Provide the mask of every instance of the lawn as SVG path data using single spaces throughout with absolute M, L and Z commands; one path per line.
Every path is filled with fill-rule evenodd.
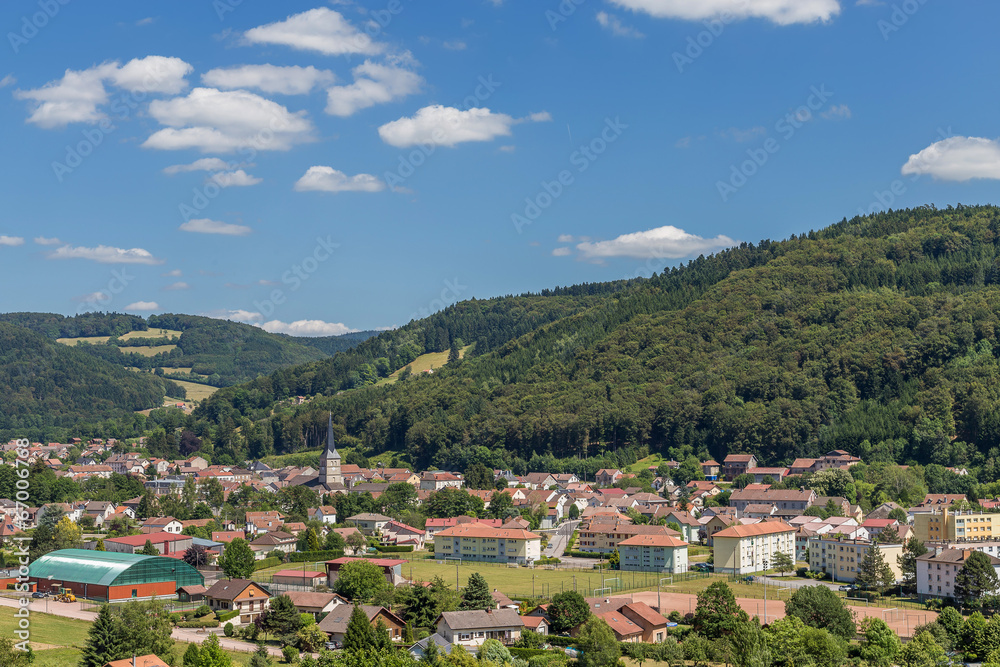
M 182 335 L 182 331 L 165 329 L 152 329 L 145 331 L 134 331 L 119 337 L 119 340 L 127 340 L 141 338 L 161 338 L 165 337 L 178 338 Z M 97 336 L 95 337 L 58 338 L 57 342 L 67 345 L 74 345 L 80 342 L 91 344 L 102 344 L 107 342 L 111 336 Z M 134 351 L 149 348 L 123 348 L 123 352 Z
M 187 392 L 187 401 L 200 401 L 208 398 L 216 392 L 218 388 L 208 385 L 183 381 L 183 380 L 172 379 L 170 380 L 185 388 Z
M 44 603 L 40 605 L 38 601 L 33 601 L 30 617 L 31 642 L 67 647 L 74 646 L 81 646 L 85 644 L 90 622 L 47 614 L 34 610 L 40 606 L 44 609 Z M 13 633 L 17 626 L 17 620 L 14 616 L 14 607 L 0 607 L 0 636 L 13 637 Z M 50 600 L 49 605 L 63 604 Z

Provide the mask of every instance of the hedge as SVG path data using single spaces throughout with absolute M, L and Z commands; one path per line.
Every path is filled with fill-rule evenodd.
M 264 569 L 276 566 L 281 564 L 281 560 L 275 557 L 270 557 L 256 562 L 254 565 L 254 571 L 258 571 Z
M 344 556 L 343 550 L 326 550 L 322 551 L 302 552 L 296 552 L 289 554 L 289 562 L 313 562 L 318 561 L 333 560 Z
M 380 545 L 376 547 L 377 551 L 384 553 L 408 553 L 413 551 L 414 549 L 412 545 L 397 546 L 385 545 Z
M 198 628 L 219 627 L 220 621 L 216 619 L 208 620 L 202 619 L 204 620 L 192 621 L 186 621 L 177 623 L 177 628 Z
M 576 638 L 558 635 L 547 635 L 545 639 L 550 645 L 565 647 L 570 646 L 576 642 Z
M 568 556 L 584 558 L 594 558 L 605 559 L 611 554 L 602 554 L 593 552 L 575 551 L 577 550 L 570 551 L 568 550 L 564 552 L 564 556 Z
M 232 610 L 224 612 L 216 612 L 217 619 L 221 622 L 226 622 L 236 617 L 240 614 L 239 610 Z

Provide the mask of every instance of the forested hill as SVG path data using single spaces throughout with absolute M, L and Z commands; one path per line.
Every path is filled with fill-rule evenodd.
M 353 347 L 378 332 L 363 332 L 319 338 L 296 337 L 269 333 L 255 326 L 231 321 L 181 314 L 153 315 L 147 320 L 137 316 L 115 313 L 88 313 L 71 317 L 46 313 L 0 313 L 0 320 L 41 333 L 52 340 L 104 337 L 111 337 L 106 341 L 87 341 L 81 350 L 115 365 L 149 371 L 160 369 L 167 373 L 184 373 L 184 379 L 219 386 L 228 386 L 249 380 L 283 367 L 319 360 Z M 121 338 L 133 332 L 155 333 L 159 330 L 178 332 L 164 337 Z
M 133 411 L 161 406 L 169 381 L 150 375 L 137 374 L 95 358 L 82 351 L 59 344 L 38 333 L 23 328 L 0 322 L 0 433 L 22 437 L 38 437 L 39 433 L 51 432 L 52 428 L 65 427 L 115 418 L 131 421 Z
M 928 207 L 858 218 L 784 241 L 744 245 L 644 280 L 535 296 L 460 303 L 432 317 L 373 339 L 331 360 L 285 370 L 216 394 L 195 415 L 225 432 L 236 456 L 255 450 L 293 451 L 311 443 L 330 409 L 345 441 L 374 453 L 387 448 L 406 452 L 414 463 L 461 468 L 474 460 L 498 467 L 539 454 L 583 456 L 621 447 L 649 447 L 678 459 L 691 453 L 720 459 L 730 452 L 751 452 L 772 465 L 838 447 L 871 459 L 959 464 L 1000 458 L 1000 339 L 1000 209 L 962 206 L 940 210 Z M 471 355 L 436 372 L 389 385 L 365 386 L 381 356 L 392 366 L 419 352 L 442 349 L 455 340 L 477 343 Z M 298 393 L 330 395 L 294 409 L 278 405 L 279 400 Z M 247 425 L 256 420 L 254 444 L 230 437 L 233 425 Z

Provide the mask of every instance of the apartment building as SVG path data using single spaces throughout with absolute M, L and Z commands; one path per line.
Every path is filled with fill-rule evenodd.
M 624 571 L 650 571 L 677 574 L 686 572 L 688 568 L 688 544 L 679 538 L 667 535 L 637 535 L 619 542 L 620 568 Z
M 769 521 L 755 524 L 733 526 L 715 533 L 713 537 L 715 571 L 719 573 L 734 574 L 745 574 L 765 570 L 773 565 L 775 554 L 784 553 L 793 560 L 795 556 L 795 528 L 780 521 Z
M 779 513 L 796 512 L 800 514 L 816 502 L 817 498 L 815 491 L 807 489 L 803 490 L 774 490 L 770 489 L 756 490 L 749 490 L 745 489 L 733 491 L 730 498 L 730 506 L 735 507 L 741 517 L 748 505 L 774 505 Z
M 497 528 L 477 523 L 464 523 L 437 532 L 433 539 L 435 557 L 496 562 L 519 563 L 531 563 L 541 557 L 541 539 L 539 535 L 523 529 L 507 528 Z
M 968 559 L 977 549 L 965 548 L 938 549 L 917 558 L 916 565 L 917 592 L 920 599 L 932 598 L 954 598 L 955 578 Z M 1000 559 L 987 554 L 994 569 L 1000 577 Z
M 809 539 L 809 566 L 811 570 L 830 574 L 836 582 L 852 583 L 856 579 L 860 566 L 869 550 L 874 546 L 871 541 L 841 538 L 830 535 L 819 535 Z M 903 577 L 897 561 L 903 550 L 903 544 L 882 544 L 877 545 L 897 581 Z
M 682 536 L 678 532 L 663 526 L 641 525 L 635 525 L 627 523 L 607 521 L 592 521 L 586 527 L 580 528 L 576 548 L 580 551 L 602 554 L 610 554 L 618 548 L 621 541 L 638 535 L 661 535 L 679 538 Z
M 955 542 L 993 540 L 1000 539 L 1000 514 L 986 514 L 981 512 L 963 511 L 953 511 L 945 507 L 922 513 L 914 513 L 913 518 L 914 535 L 921 541 L 938 541 Z

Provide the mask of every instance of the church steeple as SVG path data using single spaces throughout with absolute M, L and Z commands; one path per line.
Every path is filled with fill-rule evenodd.
M 328 417 L 328 431 L 326 447 L 320 459 L 320 482 L 329 488 L 333 485 L 343 485 L 343 477 L 341 471 L 341 458 L 336 449 L 335 444 L 332 421 L 332 412 Z

